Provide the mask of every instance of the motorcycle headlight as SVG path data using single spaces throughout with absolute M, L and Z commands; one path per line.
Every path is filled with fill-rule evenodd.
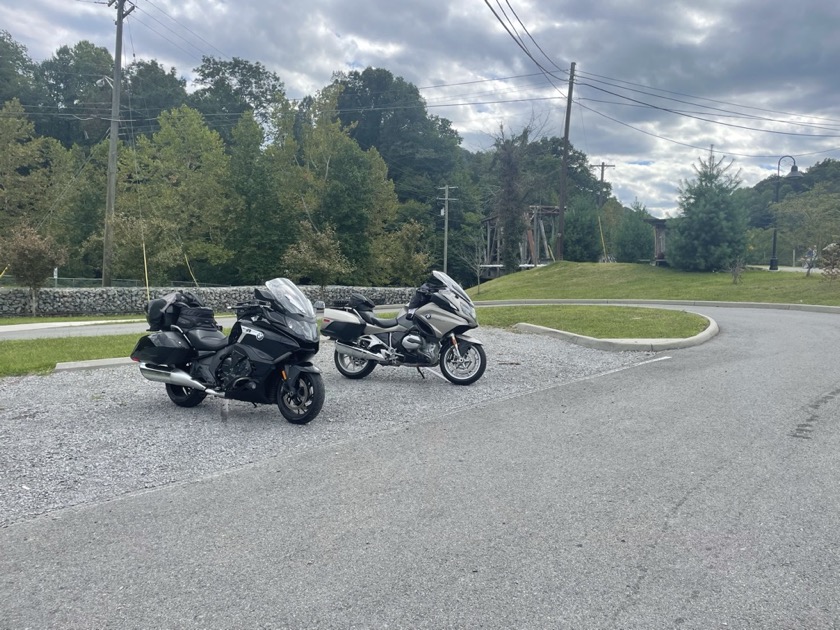
M 288 317 L 287 316 L 286 321 L 288 326 L 294 333 L 307 341 L 312 342 L 319 340 L 319 333 L 317 327 L 317 322 L 313 321 L 298 320 Z

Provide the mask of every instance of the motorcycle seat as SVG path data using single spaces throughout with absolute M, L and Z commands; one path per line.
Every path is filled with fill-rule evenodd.
M 196 350 L 214 351 L 218 350 L 226 346 L 228 342 L 228 337 L 223 333 L 217 330 L 196 328 L 186 331 L 185 334 L 190 342 Z
M 391 328 L 397 326 L 397 318 L 385 319 L 381 319 L 374 316 L 372 311 L 361 310 L 363 311 L 357 311 L 363 320 L 372 325 L 382 328 Z

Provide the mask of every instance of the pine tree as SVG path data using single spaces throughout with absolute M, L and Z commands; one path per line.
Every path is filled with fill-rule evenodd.
M 710 149 L 708 159 L 699 158 L 699 164 L 694 166 L 697 178 L 681 184 L 678 204 L 683 215 L 670 221 L 668 256 L 669 262 L 675 267 L 692 271 L 710 271 L 730 268 L 733 260 L 744 255 L 746 243 L 746 218 L 743 209 L 734 202 L 733 194 L 740 184 L 739 174 L 730 172 L 734 159 L 725 164 L 725 157 L 718 160 Z

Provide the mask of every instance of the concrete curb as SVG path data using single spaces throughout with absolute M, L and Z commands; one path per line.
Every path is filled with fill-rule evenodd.
M 55 372 L 66 371 L 72 371 L 85 369 L 115 367 L 125 365 L 129 365 L 135 363 L 128 357 L 116 357 L 118 358 L 101 359 L 85 361 L 57 363 L 53 371 Z
M 748 308 L 803 311 L 840 314 L 840 307 L 819 305 L 774 303 L 701 301 L 702 300 L 655 300 L 633 299 L 592 299 L 588 300 L 574 299 L 525 299 L 521 300 L 500 300 L 474 301 L 476 307 L 483 307 L 525 305 L 601 305 L 647 306 L 654 307 L 660 305 L 733 308 Z
M 649 351 L 653 352 L 691 347 L 702 344 L 711 339 L 719 333 L 719 327 L 714 320 L 704 315 L 694 313 L 708 320 L 709 324 L 705 330 L 695 336 L 687 338 L 639 339 L 602 339 L 585 336 L 526 323 L 520 323 L 513 325 L 515 329 L 525 333 L 539 334 L 559 338 L 574 344 L 597 349 L 615 351 Z
M 144 319 L 139 319 L 111 320 L 94 320 L 63 322 L 50 322 L 22 324 L 12 324 L 4 326 L 2 330 L 12 332 L 34 330 L 49 328 L 76 327 L 101 325 L 106 324 L 110 325 L 117 324 L 131 324 L 147 321 Z

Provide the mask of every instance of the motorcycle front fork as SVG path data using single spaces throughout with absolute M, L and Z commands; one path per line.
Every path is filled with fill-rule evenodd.
M 458 346 L 458 342 L 456 337 L 454 333 L 450 333 L 450 338 L 454 351 L 455 356 L 459 362 L 462 358 Z

